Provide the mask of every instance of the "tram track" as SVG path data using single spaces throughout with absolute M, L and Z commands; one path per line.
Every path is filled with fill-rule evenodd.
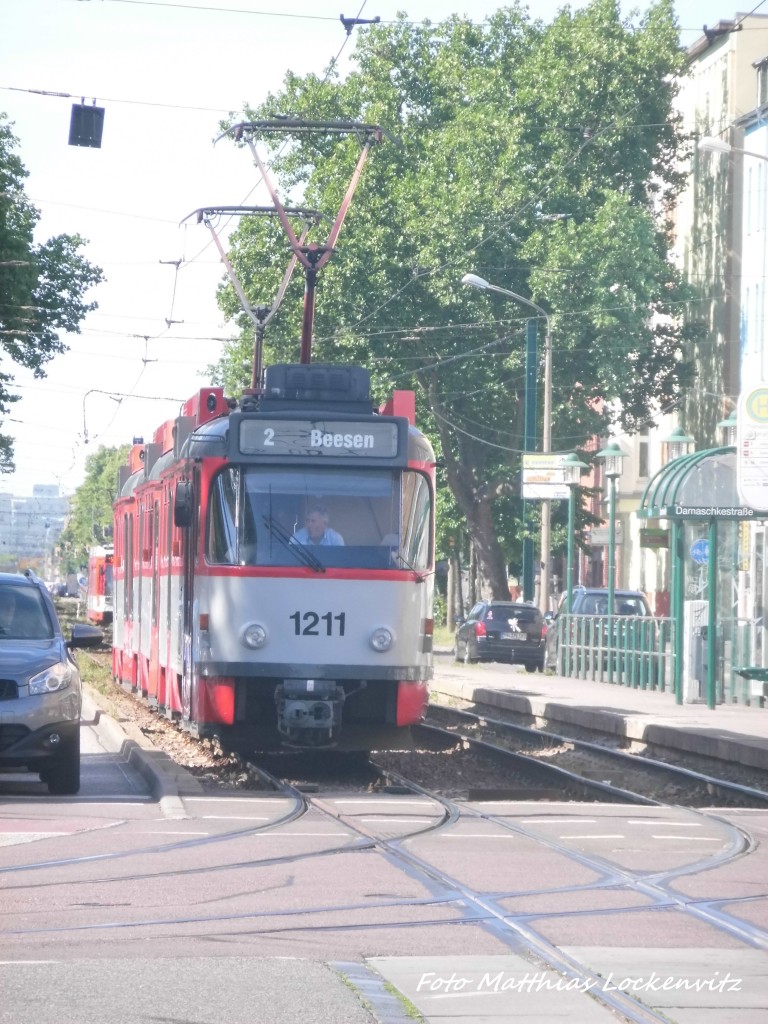
M 471 803 L 460 803 L 388 768 L 379 765 L 385 777 L 393 783 L 440 805 L 443 814 L 433 824 L 394 838 L 381 836 L 332 804 L 325 796 L 308 796 L 308 804 L 370 840 L 383 855 L 410 873 L 415 871 L 441 888 L 436 901 L 443 907 L 454 905 L 469 913 L 469 920 L 490 929 L 495 936 L 519 955 L 523 946 L 533 966 L 550 970 L 574 984 L 584 986 L 596 1000 L 634 1024 L 662 1024 L 668 1019 L 639 999 L 608 984 L 590 970 L 589 966 L 551 943 L 537 926 L 537 915 L 511 913 L 502 902 L 512 894 L 487 894 L 465 883 L 413 849 L 414 843 L 428 835 L 455 827 L 468 818 L 540 843 L 597 874 L 599 881 L 593 888 L 608 890 L 619 886 L 629 893 L 624 912 L 630 914 L 638 908 L 629 894 L 645 895 L 654 910 L 673 910 L 692 915 L 739 942 L 757 949 L 768 950 L 768 933 L 720 909 L 716 901 L 692 901 L 673 889 L 673 880 L 734 860 L 750 850 L 750 838 L 738 828 L 724 821 L 720 822 L 728 840 L 719 854 L 675 869 L 653 873 L 632 871 L 600 856 L 579 851 L 561 841 L 543 836 L 537 830 Z M 562 887 L 563 898 L 578 887 Z M 691 810 L 685 813 L 696 816 L 702 812 Z M 588 917 L 594 911 L 583 911 Z M 547 920 L 552 912 L 542 915 Z
M 251 870 L 266 864 L 289 863 L 307 858 L 375 851 L 410 878 L 420 878 L 430 895 L 354 903 L 323 898 L 304 908 L 275 908 L 258 912 L 207 914 L 190 911 L 181 916 L 151 916 L 140 922 L 113 918 L 88 924 L 61 923 L 58 932 L 164 926 L 250 920 L 250 927 L 266 933 L 332 929 L 342 931 L 362 928 L 356 917 L 363 910 L 377 913 L 377 928 L 481 925 L 510 950 L 537 968 L 584 987 L 593 998 L 632 1024 L 661 1024 L 666 1018 L 629 993 L 611 988 L 586 964 L 548 939 L 542 924 L 562 916 L 594 916 L 594 906 L 569 910 L 567 901 L 580 894 L 618 890 L 627 895 L 620 913 L 648 910 L 671 911 L 695 917 L 743 946 L 768 950 L 768 933 L 724 910 L 726 901 L 691 899 L 673 887 L 678 879 L 731 863 L 751 851 L 750 838 L 736 826 L 707 814 L 721 832 L 721 845 L 714 854 L 663 870 L 630 869 L 605 852 L 580 849 L 561 837 L 543 834 L 542 828 L 510 813 L 512 798 L 487 800 L 491 789 L 465 790 L 465 780 L 448 779 L 442 766 L 438 770 L 447 785 L 435 786 L 434 768 L 426 786 L 393 767 L 394 758 L 388 755 L 385 764 L 373 757 L 377 775 L 368 774 L 353 786 L 338 787 L 339 777 L 311 778 L 308 771 L 279 776 L 256 762 L 240 763 L 236 770 L 258 776 L 260 792 L 271 791 L 289 801 L 282 814 L 253 828 L 227 830 L 207 838 L 193 838 L 116 852 L 103 859 L 140 856 L 146 853 L 191 850 L 213 842 L 221 844 L 264 831 L 281 831 L 300 818 L 317 815 L 344 825 L 345 841 L 316 851 L 293 851 L 276 858 L 254 858 L 217 865 L 216 871 Z M 560 886 L 486 892 L 471 871 L 450 870 L 430 842 L 478 821 L 492 834 L 506 834 L 542 848 L 594 874 L 596 880 L 588 884 L 564 879 Z M 379 805 L 375 823 L 348 809 L 352 795 L 385 805 L 378 797 L 406 792 L 423 799 L 431 819 L 425 826 L 401 828 L 395 836 L 387 826 L 397 812 Z M 449 743 L 457 766 L 464 752 L 489 758 L 501 774 L 509 776 L 510 753 L 475 735 L 458 736 L 454 719 L 454 729 L 430 730 L 432 748 Z M 563 910 L 532 912 L 514 910 L 515 900 L 553 894 L 563 899 Z M 531 756 L 530 749 L 545 749 L 550 737 L 529 736 L 529 752 L 514 759 L 518 766 L 539 776 L 551 767 Z M 92 856 L 6 868 L 6 873 L 63 865 L 76 869 L 95 860 Z M 561 768 L 555 774 L 561 806 L 584 806 L 564 795 L 567 774 L 580 786 L 589 781 Z M 82 884 L 111 886 L 142 875 L 121 870 L 116 877 L 83 880 Z M 639 812 L 651 816 L 668 812 L 671 806 L 645 798 Z M 682 815 L 703 817 L 702 811 L 672 807 L 676 820 Z M 602 801 L 619 790 L 601 781 Z M 415 915 L 408 922 L 401 919 L 406 907 Z M 40 930 L 33 927 L 13 934 L 33 935 Z M 327 922 L 328 913 L 348 918 Z M 462 795 L 446 795 L 446 788 Z M 551 780 L 541 788 L 552 789 Z
M 768 790 L 653 758 L 618 750 L 600 743 L 521 725 L 489 715 L 448 706 L 431 704 L 426 722 L 431 727 L 470 741 L 486 742 L 526 758 L 561 766 L 576 778 L 599 779 L 619 793 L 635 794 L 653 803 L 675 804 L 688 807 L 768 807 Z M 748 777 L 753 780 L 755 771 L 749 770 Z

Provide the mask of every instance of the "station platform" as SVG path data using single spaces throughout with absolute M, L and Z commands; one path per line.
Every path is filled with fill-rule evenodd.
M 450 651 L 436 651 L 435 676 L 430 689 L 462 700 L 527 716 L 540 727 L 556 732 L 568 725 L 605 732 L 648 746 L 660 746 L 722 759 L 768 770 L 768 709 L 740 704 L 719 704 L 712 710 L 704 703 L 677 704 L 672 693 L 662 692 L 541 673 L 527 673 L 523 667 L 492 663 L 466 665 L 455 662 Z

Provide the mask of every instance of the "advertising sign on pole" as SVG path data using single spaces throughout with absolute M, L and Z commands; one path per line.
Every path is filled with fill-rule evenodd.
M 569 499 L 569 488 L 565 481 L 563 464 L 567 456 L 562 454 L 525 453 L 523 457 L 522 468 L 522 497 L 527 500 Z
M 740 500 L 745 506 L 760 510 L 768 509 L 768 383 L 762 383 L 741 393 L 739 400 L 737 424 L 737 488 Z

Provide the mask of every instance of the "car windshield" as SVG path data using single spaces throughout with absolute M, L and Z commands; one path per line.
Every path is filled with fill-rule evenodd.
M 53 627 L 41 594 L 34 587 L 22 587 L 10 585 L 0 585 L 0 641 L 24 639 L 43 640 L 53 638 Z

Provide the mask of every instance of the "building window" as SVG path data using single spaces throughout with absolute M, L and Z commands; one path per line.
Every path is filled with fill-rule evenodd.
M 647 478 L 649 475 L 649 426 L 646 425 L 640 428 L 638 439 L 638 474 L 639 478 Z
M 768 61 L 763 61 L 756 64 L 757 80 L 757 106 L 759 107 L 768 102 Z

